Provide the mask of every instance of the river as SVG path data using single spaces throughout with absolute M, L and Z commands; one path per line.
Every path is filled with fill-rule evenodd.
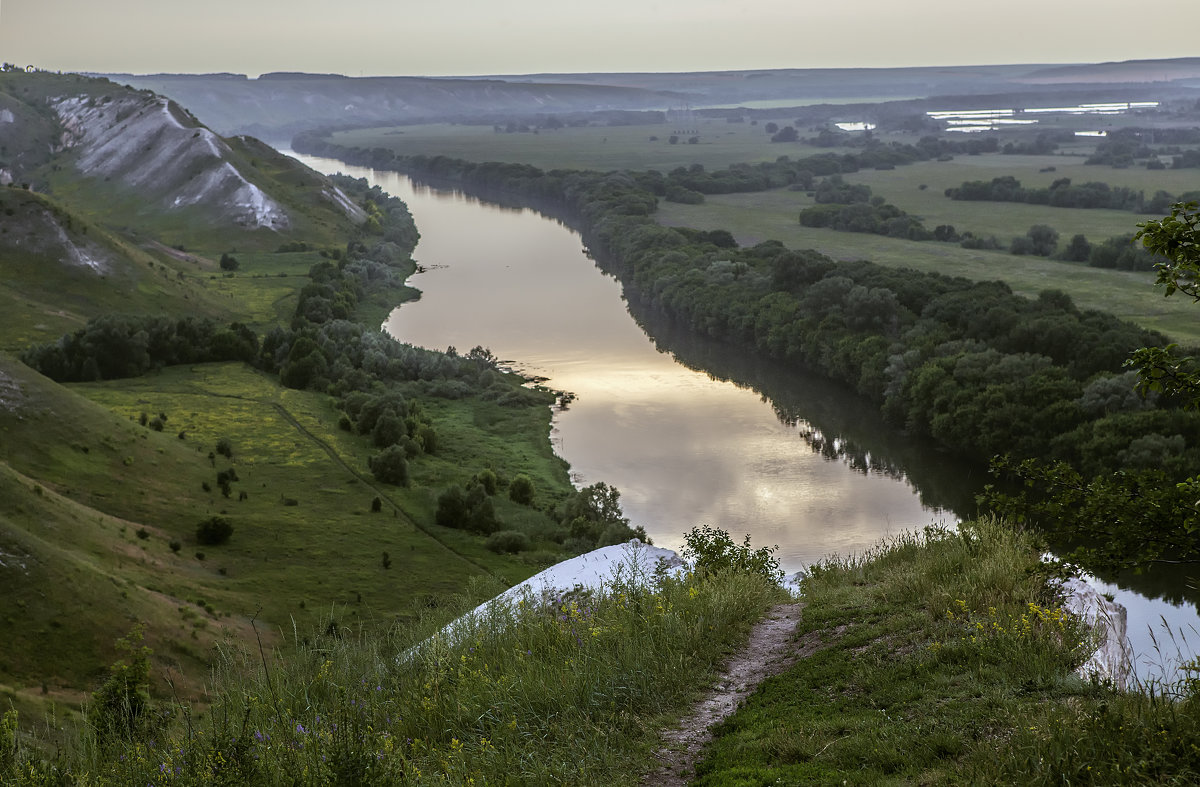
M 422 237 L 414 255 L 423 269 L 410 280 L 423 297 L 394 310 L 383 327 L 398 340 L 434 349 L 484 347 L 522 373 L 548 378 L 549 386 L 575 394 L 575 402 L 555 415 L 551 439 L 579 485 L 604 481 L 620 489 L 623 512 L 659 545 L 678 549 L 685 531 L 703 523 L 723 528 L 739 539 L 749 533 L 755 546 L 777 545 L 780 565 L 791 574 L 828 555 L 862 552 L 888 536 L 934 524 L 952 524 L 971 507 L 971 492 L 983 483 L 979 472 L 899 434 L 880 421 L 869 404 L 813 375 L 783 369 L 678 330 L 624 300 L 620 282 L 602 273 L 585 254 L 578 233 L 529 209 L 500 207 L 457 192 L 426 188 L 401 175 L 288 152 L 315 169 L 361 176 L 408 203 Z M 1140 578 L 1141 592 L 1098 583 L 1130 610 L 1130 639 L 1138 655 L 1138 674 L 1149 677 L 1175 658 L 1174 646 L 1158 623 L 1161 618 L 1193 640 L 1200 640 L 1196 607 L 1183 599 L 1183 577 L 1159 574 L 1160 589 Z

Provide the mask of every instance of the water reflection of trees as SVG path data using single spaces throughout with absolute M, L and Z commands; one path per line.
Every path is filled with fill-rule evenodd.
M 825 460 L 842 462 L 849 470 L 867 475 L 877 475 L 905 482 L 916 491 L 923 506 L 949 510 L 964 518 L 976 513 L 974 496 L 989 479 L 984 468 L 965 463 L 903 433 L 883 421 L 869 401 L 807 370 L 782 368 L 778 362 L 761 359 L 746 351 L 709 340 L 672 323 L 635 298 L 627 296 L 627 310 L 660 351 L 669 354 L 678 362 L 711 378 L 753 391 L 771 406 L 778 420 L 794 429 L 797 436 Z

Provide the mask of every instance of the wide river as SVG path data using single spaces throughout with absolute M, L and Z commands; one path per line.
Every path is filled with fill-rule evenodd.
M 780 564 L 790 574 L 828 555 L 862 552 L 886 537 L 932 524 L 952 524 L 971 509 L 971 492 L 984 482 L 979 472 L 892 431 L 857 397 L 799 370 L 785 371 L 673 329 L 624 300 L 620 282 L 602 273 L 585 254 L 578 233 L 531 210 L 506 208 L 455 192 L 422 187 L 401 174 L 351 166 L 335 160 L 291 154 L 317 170 L 363 177 L 408 204 L 422 237 L 414 255 L 424 270 L 409 281 L 422 290 L 422 298 L 394 310 L 383 327 L 398 340 L 435 349 L 485 347 L 522 373 L 548 378 L 548 386 L 575 394 L 575 402 L 555 415 L 551 439 L 557 452 L 570 463 L 573 480 L 580 485 L 603 481 L 620 489 L 623 512 L 659 545 L 677 548 L 685 531 L 701 523 L 721 527 L 739 539 L 748 533 L 756 546 L 777 545 Z M 1155 651 L 1150 632 L 1163 645 L 1162 617 L 1191 641 L 1200 640 L 1196 606 L 1183 600 L 1183 576 L 1158 576 L 1155 587 L 1142 579 L 1140 592 L 1099 583 L 1130 611 L 1130 634 L 1142 676 L 1155 674 L 1155 665 L 1175 658 L 1174 644 L 1167 643 L 1165 658 Z

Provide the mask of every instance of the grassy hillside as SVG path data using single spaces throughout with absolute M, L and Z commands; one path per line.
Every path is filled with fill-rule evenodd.
M 114 643 L 140 623 L 153 654 L 152 693 L 199 699 L 218 644 L 253 640 L 252 620 L 267 645 L 281 644 L 285 630 L 306 630 L 329 618 L 367 630 L 382 630 L 479 578 L 500 587 L 522 579 L 562 554 L 552 511 L 571 490 L 564 465 L 549 449 L 549 392 L 519 391 L 519 381 L 495 371 L 468 370 L 493 386 L 487 399 L 457 380 L 450 396 L 429 393 L 439 367 L 460 368 L 427 352 L 425 376 L 390 382 L 430 437 L 405 486 L 379 483 L 369 464 L 381 444 L 351 431 L 326 382 L 283 388 L 277 375 L 239 362 L 156 367 L 143 377 L 62 385 L 17 362 L 18 352 L 76 333 L 82 353 L 107 353 L 101 334 L 81 331 L 94 318 L 116 314 L 239 322 L 261 337 L 273 330 L 283 354 L 260 359 L 264 370 L 287 365 L 288 342 L 314 337 L 334 319 L 318 306 L 298 318 L 300 301 L 329 304 L 330 280 L 345 283 L 337 315 L 379 324 L 388 311 L 416 294 L 402 283 L 415 267 L 408 255 L 418 236 L 403 205 L 360 189 L 352 198 L 330 180 L 251 138 L 220 139 L 174 103 L 151 94 L 80 76 L 0 72 L 0 110 L 10 107 L 13 121 L 0 124 L 0 167 L 17 177 L 0 195 L 0 583 L 6 591 L 5 630 L 13 632 L 0 659 L 0 691 L 33 719 L 58 706 L 78 710 L 119 655 Z M 434 524 L 437 495 L 485 470 L 495 470 L 501 489 L 492 506 L 499 521 L 529 538 L 521 554 L 499 554 L 475 534 Z M 512 503 L 502 491 L 518 473 L 533 479 L 538 506 Z M 217 520 L 233 527 L 227 543 L 211 543 L 199 526 Z M 380 390 L 360 368 L 347 390 Z M 390 340 L 346 322 L 341 333 L 363 331 L 376 350 Z
M 700 687 L 718 678 L 720 660 L 746 636 L 748 624 L 784 595 L 758 573 L 705 569 L 553 600 L 534 597 L 461 625 L 458 636 L 429 634 L 480 596 L 468 596 L 382 637 L 332 626 L 323 634 L 299 632 L 294 650 L 264 655 L 254 647 L 225 649 L 209 688 L 210 710 L 184 716 L 172 701 L 159 705 L 167 714 L 138 716 L 130 740 L 85 738 L 50 756 L 19 735 L 0 751 L 0 773 L 21 784 L 83 777 L 95 784 L 189 783 L 208 784 L 639 784 L 666 776 L 704 785 L 797 784 L 1104 784 L 1193 783 L 1196 778 L 1196 691 L 1190 684 L 1167 696 L 1126 693 L 1075 672 L 1096 644 L 1095 633 L 1064 609 L 1064 600 L 1035 539 L 985 520 L 898 538 L 861 556 L 826 560 L 802 580 L 803 616 L 777 671 L 716 732 L 694 774 L 686 772 L 687 755 L 658 737 L 702 698 Z
M 209 278 L 217 272 L 216 261 L 183 255 L 160 244 L 139 245 L 135 238 L 120 236 L 93 219 L 86 218 L 52 197 L 22 189 L 0 188 L 0 272 L 0 347 L 16 352 L 36 343 L 51 341 L 66 332 L 79 328 L 91 317 L 112 312 L 128 312 L 148 314 L 191 314 L 213 317 L 239 313 L 227 297 L 211 288 Z

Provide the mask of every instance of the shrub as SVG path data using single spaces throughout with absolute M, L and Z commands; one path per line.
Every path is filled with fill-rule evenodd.
M 173 553 L 177 553 L 182 549 L 182 543 L 178 540 L 171 540 L 169 543 L 169 547 Z
M 438 502 L 435 520 L 438 525 L 451 528 L 460 528 L 466 525 L 469 515 L 469 509 L 463 489 L 457 485 L 451 485 L 438 498 Z
M 499 554 L 510 554 L 528 550 L 531 545 L 529 537 L 524 533 L 512 530 L 503 530 L 491 534 L 484 543 L 488 549 Z
M 422 425 L 417 432 L 417 436 L 420 442 L 421 447 L 424 453 L 431 454 L 435 453 L 437 448 L 437 438 L 435 430 L 430 425 Z
M 232 446 L 230 438 L 226 437 L 222 437 L 217 440 L 215 450 L 217 454 L 222 455 L 229 459 L 232 459 Z
M 109 667 L 109 676 L 103 685 L 93 693 L 86 711 L 86 718 L 101 743 L 108 744 L 120 740 L 130 740 L 146 729 L 150 707 L 149 680 L 151 650 L 143 644 L 143 629 L 138 623 L 128 635 L 116 641 L 117 649 L 125 655 Z
M 375 478 L 382 482 L 400 486 L 407 485 L 409 476 L 405 451 L 400 446 L 392 445 L 370 458 L 368 463 L 371 471 Z
M 525 474 L 519 474 L 511 481 L 509 489 L 509 499 L 521 505 L 532 505 L 535 495 L 535 489 L 532 480 Z
M 694 563 L 697 572 L 717 573 L 726 572 L 756 574 L 776 583 L 782 582 L 783 574 L 773 554 L 779 547 L 763 547 L 751 550 L 749 534 L 741 545 L 737 545 L 726 531 L 705 525 L 699 528 L 693 528 L 684 535 L 685 546 L 682 551 L 683 556 Z
M 197 542 L 203 545 L 218 545 L 226 543 L 231 537 L 233 530 L 231 522 L 227 517 L 219 516 L 213 516 L 198 525 L 196 531 Z
M 484 469 L 475 475 L 474 479 L 476 483 L 483 488 L 488 495 L 496 495 L 498 479 L 494 471 L 490 469 Z
M 371 505 L 371 513 L 377 513 L 381 512 L 382 508 L 382 499 L 377 496 L 373 498 Z

